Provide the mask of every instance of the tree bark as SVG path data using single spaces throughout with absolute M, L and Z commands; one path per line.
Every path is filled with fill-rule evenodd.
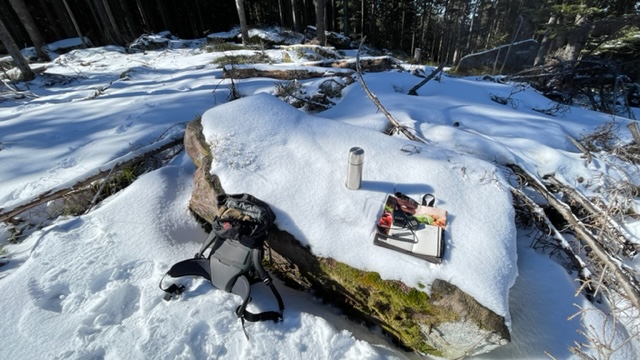
M 30 13 L 23 0 L 8 0 L 25 28 L 35 48 L 38 58 L 48 61 L 50 59 L 49 56 L 45 50 L 47 46 L 45 41 L 33 18 Z
M 316 27 L 316 37 L 320 45 L 324 46 L 326 45 L 325 22 L 325 0 L 315 0 Z
M 40 7 L 44 13 L 45 16 L 48 22 L 49 28 L 53 30 L 56 39 L 61 39 L 65 37 L 64 33 L 58 25 L 56 17 L 54 16 L 45 0 L 39 0 Z
M 557 14 L 553 13 L 548 21 L 546 29 L 542 39 L 534 62 L 534 66 L 544 65 L 547 53 L 549 50 L 551 41 L 550 36 L 552 27 L 556 24 L 557 20 Z
M 280 26 L 283 27 L 285 26 L 285 19 L 283 5 L 283 0 L 278 0 L 278 9 L 280 22 Z
M 110 36 L 108 31 L 105 29 L 108 27 L 108 23 L 106 20 L 106 15 L 104 12 L 104 10 L 99 2 L 101 0 L 87 0 L 89 7 L 93 17 L 93 20 L 97 29 L 100 44 L 106 44 L 113 41 Z
M 63 2 L 68 13 L 68 14 L 72 21 L 77 34 L 80 39 L 83 46 L 83 48 L 87 48 L 87 45 L 84 37 L 81 31 L 74 15 L 70 6 L 69 5 L 67 0 L 63 0 Z
M 348 1 L 344 0 L 343 1 L 343 34 L 347 37 L 349 37 L 350 33 L 349 20 L 349 10 Z
M 297 2 L 296 0 L 291 0 L 292 13 L 293 25 L 293 29 L 297 32 L 301 32 L 301 26 L 299 16 L 299 12 Z
M 241 30 L 242 43 L 245 45 L 249 45 L 249 40 L 248 29 L 246 19 L 244 4 L 244 0 L 235 0 L 236 4 L 237 11 L 239 19 Z
M 163 5 L 161 0 L 156 0 L 157 7 L 161 17 L 162 23 L 162 27 L 164 27 L 160 30 L 165 30 L 170 31 L 170 26 L 168 17 L 166 16 L 165 9 Z
M 13 39 L 11 35 L 7 29 L 1 18 L 0 21 L 0 41 L 1 41 L 11 57 L 12 57 L 18 68 L 20 70 L 25 81 L 29 81 L 35 78 L 35 74 L 31 69 L 27 61 L 22 54 L 18 46 Z
M 109 22 L 110 26 L 113 30 L 113 32 L 115 36 L 115 40 L 117 45 L 123 45 L 125 44 L 123 35 L 122 34 L 117 23 L 113 13 L 109 4 L 107 0 L 102 0 L 102 4 L 106 12 Z
M 138 23 L 134 16 L 134 12 L 131 6 L 130 1 L 124 0 L 119 1 L 120 6 L 119 8 L 121 12 L 124 16 L 125 22 L 125 28 L 128 32 L 128 38 L 122 38 L 126 41 L 135 39 L 139 34 L 139 30 Z
M 567 61 L 575 61 L 580 57 L 580 53 L 586 42 L 590 31 L 592 26 L 587 23 L 586 15 L 582 14 L 577 14 L 575 24 L 576 28 L 572 30 L 568 37 L 568 42 L 565 48 L 563 59 Z
M 143 25 L 143 29 L 147 32 L 152 32 L 153 28 L 153 27 L 148 17 L 141 0 L 136 0 L 137 9 L 140 14 L 142 21 Z
M 77 33 L 74 29 L 73 24 L 71 21 L 68 10 L 67 11 L 68 7 L 65 0 L 61 1 L 50 1 L 54 9 L 55 15 L 57 18 L 57 22 L 61 27 L 64 31 L 65 37 L 73 37 L 77 35 Z

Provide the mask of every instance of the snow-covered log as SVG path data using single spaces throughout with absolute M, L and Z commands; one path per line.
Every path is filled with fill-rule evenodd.
M 150 145 L 146 146 L 114 160 L 101 167 L 79 176 L 34 197 L 25 200 L 6 208 L 0 208 L 0 222 L 6 222 L 24 212 L 37 206 L 53 200 L 58 199 L 70 193 L 86 186 L 96 181 L 107 177 L 112 173 L 117 172 L 138 162 L 145 158 L 177 146 L 181 145 L 182 139 L 179 135 L 164 139 Z

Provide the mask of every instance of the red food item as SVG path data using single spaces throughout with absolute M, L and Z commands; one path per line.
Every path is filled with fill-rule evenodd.
M 387 212 L 384 212 L 379 221 L 379 225 L 386 227 L 390 227 L 392 223 L 393 220 L 391 214 Z

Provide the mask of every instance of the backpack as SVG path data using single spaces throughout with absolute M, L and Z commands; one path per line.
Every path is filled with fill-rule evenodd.
M 244 324 L 245 320 L 252 322 L 269 320 L 277 322 L 282 321 L 284 308 L 283 302 L 269 275 L 261 264 L 264 254 L 264 242 L 268 237 L 268 232 L 276 217 L 269 205 L 249 194 L 238 194 L 232 195 L 224 194 L 217 197 L 217 214 L 212 223 L 212 230 L 198 253 L 192 258 L 174 264 L 160 281 L 160 287 L 165 293 L 164 299 L 169 300 L 185 291 L 185 286 L 173 284 L 163 288 L 163 281 L 167 275 L 174 278 L 186 276 L 200 276 L 210 281 L 216 288 L 241 296 L 244 302 L 236 308 L 236 314 L 242 321 L 243 330 L 248 337 Z M 250 301 L 251 285 L 260 281 L 270 287 L 278 303 L 279 311 L 270 311 L 259 313 L 251 313 L 245 309 Z M 204 256 L 209 248 L 209 254 Z

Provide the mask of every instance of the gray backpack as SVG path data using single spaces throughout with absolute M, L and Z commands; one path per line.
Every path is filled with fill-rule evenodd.
M 244 320 L 253 322 L 269 320 L 277 322 L 283 319 L 284 304 L 268 273 L 261 265 L 264 253 L 264 242 L 268 236 L 268 232 L 275 220 L 275 215 L 269 205 L 249 194 L 240 194 L 230 195 L 224 194 L 217 197 L 218 214 L 212 223 L 212 231 L 198 253 L 192 258 L 174 264 L 160 282 L 160 287 L 165 293 L 164 299 L 168 300 L 183 293 L 186 289 L 183 285 L 172 284 L 167 287 L 163 287 L 163 281 L 167 275 L 174 278 L 186 276 L 201 276 L 210 281 L 216 288 L 241 296 L 243 300 L 236 310 L 237 315 L 242 321 L 244 331 Z M 251 285 L 260 281 L 270 287 L 278 303 L 279 311 L 270 311 L 259 313 L 251 313 L 245 309 L 250 301 Z M 210 249 L 209 253 L 205 257 L 205 252 Z

